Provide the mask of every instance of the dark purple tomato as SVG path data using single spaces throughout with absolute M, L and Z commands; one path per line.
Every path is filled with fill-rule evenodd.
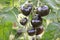
M 27 18 L 22 18 L 24 19 L 20 20 L 20 23 L 23 25 L 25 25 L 27 22 L 28 21 Z
M 32 20 L 31 19 L 31 23 L 33 27 L 34 28 L 40 26 L 42 23 L 42 18 L 40 17 L 36 14 Z
M 27 32 L 29 36 L 33 36 L 35 34 L 35 30 L 33 29 L 29 30 Z
M 35 12 L 41 16 L 45 16 L 49 14 L 49 7 L 47 5 L 43 5 L 43 6 L 37 8 L 36 10 L 38 10 Z
M 23 6 L 21 6 L 21 10 L 24 15 L 27 16 L 29 15 L 32 9 L 32 5 L 31 4 L 27 4 L 27 7 Z
M 42 33 L 43 31 L 43 27 L 39 26 L 41 27 L 36 28 L 36 35 L 38 35 Z

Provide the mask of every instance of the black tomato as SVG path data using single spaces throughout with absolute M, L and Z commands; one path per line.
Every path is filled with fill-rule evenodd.
M 43 27 L 41 26 L 37 28 L 36 29 L 36 35 L 38 35 L 42 33 L 43 31 Z
M 29 30 L 27 32 L 29 36 L 33 36 L 35 34 L 35 30 L 33 29 Z
M 32 9 L 32 5 L 31 4 L 27 4 L 26 3 L 27 7 L 23 6 L 21 6 L 21 10 L 24 15 L 27 16 L 29 15 Z
M 45 16 L 49 14 L 49 7 L 45 5 L 40 7 L 39 7 L 35 10 L 37 10 L 36 13 L 37 13 L 41 16 Z
M 20 20 L 20 23 L 23 25 L 25 25 L 27 22 L 28 21 L 27 18 L 22 18 L 24 19 Z
M 31 23 L 33 27 L 34 28 L 40 26 L 42 23 L 42 18 L 38 16 L 40 15 L 36 14 L 31 21 Z

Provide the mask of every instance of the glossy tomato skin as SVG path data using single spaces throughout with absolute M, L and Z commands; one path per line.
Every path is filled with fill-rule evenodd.
M 49 7 L 47 5 L 43 5 L 43 6 L 37 8 L 36 10 L 38 10 L 35 12 L 41 16 L 45 16 L 49 14 Z
M 44 29 L 42 28 L 44 27 L 39 26 L 41 27 L 36 28 L 36 35 L 38 35 L 42 33 Z
M 32 5 L 31 4 L 27 4 L 26 3 L 27 7 L 23 6 L 21 6 L 21 10 L 24 15 L 27 16 L 29 15 L 32 9 Z
M 39 20 L 32 20 L 31 23 L 33 27 L 34 28 L 35 28 L 42 24 L 43 23 Z
M 28 18 L 22 18 L 24 19 L 20 20 L 20 22 L 22 25 L 26 25 L 28 20 L 26 19 Z
M 31 21 L 31 23 L 33 27 L 34 28 L 40 26 L 42 23 L 42 18 L 38 15 L 40 14 L 35 14 L 35 15 Z
M 35 34 L 35 30 L 33 29 L 29 30 L 27 32 L 29 36 L 33 36 Z

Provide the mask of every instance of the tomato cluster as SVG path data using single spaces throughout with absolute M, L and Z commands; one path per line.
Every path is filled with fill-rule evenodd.
M 30 20 L 32 27 L 32 29 L 31 30 L 27 30 L 27 32 L 29 36 L 38 35 L 42 33 L 44 29 L 43 28 L 41 25 L 42 25 L 42 19 L 43 21 L 42 17 L 48 15 L 49 13 L 49 7 L 46 5 L 42 5 L 44 6 L 36 7 L 37 8 L 33 10 L 36 10 L 36 11 L 33 17 L 32 18 L 31 22 Z M 28 3 L 20 7 L 20 9 L 23 15 L 28 16 L 29 16 L 29 15 L 31 12 L 33 8 L 33 6 L 29 1 Z M 28 19 L 26 18 L 24 18 L 20 20 L 20 24 L 25 26 L 27 23 Z M 20 35 L 21 33 L 20 32 L 16 33 Z M 34 12 L 35 11 L 33 11 L 33 12 Z

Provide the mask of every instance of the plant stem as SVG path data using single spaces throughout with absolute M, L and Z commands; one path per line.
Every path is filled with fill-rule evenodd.
M 25 24 L 25 31 L 24 36 L 24 40 L 27 40 L 28 36 L 27 35 L 27 26 Z
M 39 8 L 39 2 L 41 1 L 37 0 L 38 1 L 37 5 Z

